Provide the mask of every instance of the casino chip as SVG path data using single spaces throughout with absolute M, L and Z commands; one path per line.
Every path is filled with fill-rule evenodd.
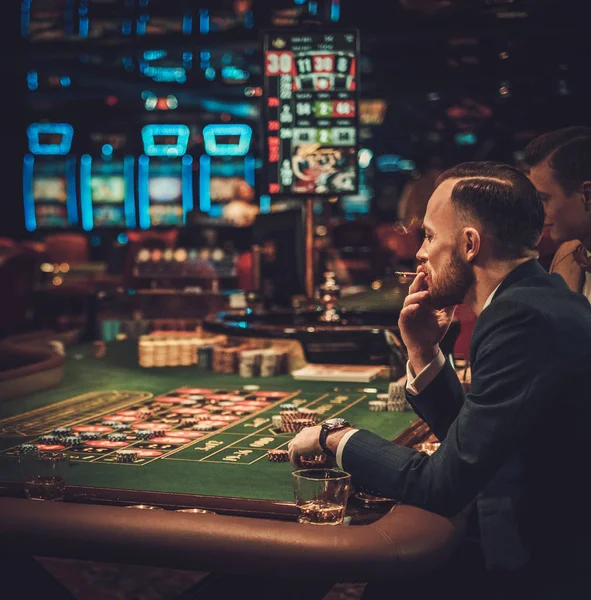
M 295 404 L 289 403 L 284 403 L 286 404 L 281 404 L 279 407 L 281 411 L 297 411 L 297 407 Z
M 41 444 L 47 444 L 51 445 L 54 444 L 58 444 L 61 440 L 62 436 L 51 434 L 46 434 L 48 435 L 43 435 L 38 438 L 38 442 Z
M 84 441 L 81 437 L 77 436 L 63 436 L 61 440 L 63 444 L 73 449 L 78 449 L 84 446 Z
M 114 422 L 116 423 L 113 423 L 112 427 L 117 430 L 129 430 L 131 427 L 130 423 L 118 422 Z
M 301 457 L 300 460 L 302 467 L 307 468 L 311 468 L 324 466 L 327 460 L 326 456 L 321 454 L 321 455 L 312 456 L 306 457 Z
M 270 462 L 289 462 L 289 454 L 287 450 L 279 449 L 273 449 L 267 451 L 267 457 Z
M 370 401 L 369 402 L 369 410 L 373 412 L 377 412 L 386 411 L 387 409 L 387 402 L 382 400 L 372 400 Z
M 256 385 L 244 385 L 243 388 L 244 391 L 258 391 L 260 388 L 260 386 Z
M 39 454 L 39 449 L 36 444 L 24 443 L 19 446 L 19 454 L 22 455 L 35 455 Z
M 87 431 L 80 433 L 80 438 L 85 441 L 95 440 L 99 440 L 101 438 L 101 434 L 97 432 Z
M 156 434 L 152 431 L 146 430 L 139 430 L 135 432 L 135 434 L 138 440 L 148 440 L 152 438 Z
M 117 462 L 124 463 L 130 463 L 134 462 L 137 458 L 138 452 L 135 450 L 120 450 L 116 452 L 116 458 Z
M 73 432 L 71 427 L 59 427 L 61 428 L 57 428 L 53 429 L 52 433 L 56 435 L 61 436 L 69 435 Z
M 124 433 L 111 433 L 106 436 L 108 441 L 113 441 L 117 442 L 120 441 L 124 441 L 127 439 L 127 435 Z

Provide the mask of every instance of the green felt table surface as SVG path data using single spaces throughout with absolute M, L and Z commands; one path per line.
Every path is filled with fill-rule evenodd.
M 91 345 L 82 345 L 68 348 L 62 383 L 56 388 L 0 404 L 0 431 L 4 419 L 59 402 L 92 391 L 131 390 L 161 395 L 183 386 L 229 390 L 240 390 L 244 384 L 257 384 L 263 390 L 299 392 L 294 398 L 307 401 L 302 405 L 314 407 L 333 405 L 322 415 L 323 419 L 338 413 L 357 427 L 370 430 L 390 440 L 412 424 L 417 418 L 413 412 L 370 412 L 368 402 L 387 389 L 387 381 L 379 380 L 368 384 L 352 383 L 295 381 L 290 375 L 245 380 L 237 375 L 224 375 L 202 370 L 195 366 L 145 369 L 138 366 L 137 343 L 130 341 L 109 343 L 105 358 L 93 359 Z M 281 501 L 293 501 L 291 465 L 287 463 L 270 463 L 265 455 L 268 448 L 286 447 L 291 434 L 273 435 L 270 426 L 271 415 L 279 413 L 279 401 L 259 413 L 250 415 L 220 431 L 213 432 L 178 449 L 164 458 L 159 458 L 143 465 L 96 462 L 71 461 L 66 480 L 71 485 L 193 494 Z M 16 457 L 0 454 L 0 480 L 18 480 L 21 475 Z M 0 434 L 0 452 L 34 437 L 6 437 Z M 225 457 L 237 453 L 240 457 L 234 462 L 223 461 Z M 241 449 L 249 449 L 248 453 L 239 454 Z

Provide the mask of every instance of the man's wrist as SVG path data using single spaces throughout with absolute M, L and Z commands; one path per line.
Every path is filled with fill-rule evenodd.
M 408 354 L 408 358 L 412 371 L 415 375 L 419 373 L 435 359 L 439 352 L 439 346 L 437 345 L 427 348 L 423 348 L 415 350 L 409 350 Z
M 326 440 L 326 445 L 335 457 L 339 444 L 341 440 L 347 433 L 353 429 L 353 427 L 346 427 L 328 433 Z

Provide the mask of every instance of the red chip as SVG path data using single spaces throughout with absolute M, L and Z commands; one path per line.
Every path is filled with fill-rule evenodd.
M 182 444 L 190 442 L 190 438 L 184 437 L 176 437 L 165 436 L 161 437 L 155 437 L 150 440 L 151 443 L 170 444 Z
M 289 393 L 287 392 L 271 391 L 257 391 L 253 394 L 258 397 L 274 398 L 276 399 L 283 398 L 289 395 Z
M 121 411 L 117 412 L 117 415 L 132 417 L 139 418 L 145 416 L 145 411 L 139 410 L 124 410 L 126 411 Z
M 117 414 L 118 415 L 111 415 L 103 417 L 101 418 L 105 421 L 114 421 L 126 423 L 130 423 L 138 420 L 138 416 L 137 415 L 131 416 L 129 416 Z
M 210 421 L 227 422 L 231 422 L 239 420 L 240 417 L 233 415 L 211 415 L 209 418 Z
M 208 412 L 206 409 L 202 408 L 180 407 L 182 408 L 174 408 L 169 411 L 176 414 L 187 415 L 205 414 Z
M 170 424 L 154 422 L 142 422 L 134 425 L 133 428 L 139 430 L 157 431 L 170 429 L 173 426 Z
M 41 451 L 60 451 L 65 449 L 65 446 L 57 444 L 52 444 L 48 445 L 42 444 L 36 444 L 37 448 Z
M 206 397 L 207 400 L 228 401 L 239 401 L 243 400 L 243 396 L 230 394 L 212 394 Z
M 91 440 L 86 442 L 85 441 L 85 445 L 92 447 L 103 448 L 122 448 L 128 446 L 129 444 L 128 442 L 120 441 L 98 440 Z
M 196 439 L 202 437 L 204 434 L 196 431 L 168 431 L 166 437 L 171 438 L 171 437 L 178 438 L 185 438 Z
M 163 452 L 155 450 L 143 449 L 137 451 L 137 457 L 140 458 L 150 458 L 162 456 Z
M 161 396 L 155 398 L 155 401 L 161 403 L 180 404 L 183 400 L 183 398 L 174 396 Z
M 212 389 L 198 388 L 181 387 L 176 390 L 176 392 L 184 394 L 191 394 L 189 395 L 198 394 L 208 394 L 212 392 Z
M 80 426 L 74 426 L 71 430 L 78 432 L 83 432 L 104 433 L 111 432 L 113 431 L 112 427 L 107 426 L 95 425 L 82 425 Z

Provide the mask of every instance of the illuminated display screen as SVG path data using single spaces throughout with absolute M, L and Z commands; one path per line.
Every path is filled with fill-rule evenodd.
M 125 195 L 125 180 L 123 175 L 92 175 L 90 181 L 92 198 L 93 202 L 102 203 L 123 203 Z
M 183 224 L 182 183 L 182 174 L 180 160 L 167 163 L 150 165 L 150 174 L 148 180 L 149 214 L 151 226 L 156 227 L 178 226 Z
M 66 181 L 65 176 L 61 177 L 45 176 L 38 176 L 33 183 L 33 194 L 36 201 L 48 201 L 61 203 L 65 203 L 67 198 Z
M 70 197 L 71 191 L 70 186 L 75 184 L 69 180 L 67 160 L 36 160 L 32 173 L 32 182 L 31 191 L 32 207 L 37 228 L 48 229 L 69 227 L 71 223 L 68 212 L 69 204 L 75 200 L 75 196 Z
M 356 32 L 333 32 L 312 34 L 277 31 L 266 33 L 264 37 L 265 89 L 265 113 L 267 153 L 267 194 L 331 195 L 356 193 L 358 189 L 358 167 L 357 162 L 359 114 L 357 92 L 358 37 Z

